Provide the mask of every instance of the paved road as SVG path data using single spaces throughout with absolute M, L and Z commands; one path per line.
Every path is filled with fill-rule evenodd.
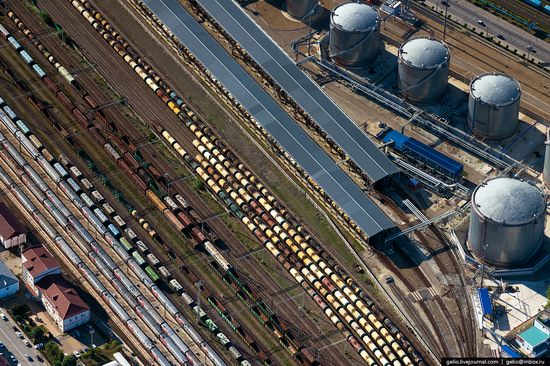
M 23 343 L 23 339 L 17 337 L 14 330 L 12 328 L 16 323 L 8 316 L 9 321 L 0 320 L 0 341 L 6 346 L 0 350 L 9 362 L 8 353 L 13 354 L 21 365 L 40 365 L 41 363 L 36 359 L 37 351 L 32 346 L 28 347 Z M 29 361 L 25 358 L 25 354 L 31 355 L 33 361 Z M 0 312 L 4 313 L 3 307 Z M 24 339 L 28 339 L 26 335 Z
M 522 30 L 478 7 L 465 0 L 449 0 L 448 13 L 455 19 L 461 19 L 463 24 L 465 22 L 479 29 L 484 28 L 489 35 L 496 37 L 499 35 L 504 35 L 505 42 L 509 44 L 511 49 L 518 48 L 518 54 L 527 53 L 527 46 L 532 45 L 537 50 L 536 54 L 531 54 L 530 58 L 534 58 L 544 62 L 550 62 L 550 45 L 546 42 Z M 426 4 L 432 5 L 438 9 L 444 9 L 440 1 L 432 0 L 427 0 Z M 478 20 L 482 20 L 487 26 L 483 27 L 478 24 Z

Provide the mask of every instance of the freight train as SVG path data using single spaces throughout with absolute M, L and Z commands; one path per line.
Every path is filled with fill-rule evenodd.
M 152 330 L 182 364 L 189 362 L 196 365 L 200 364 L 195 355 L 140 293 L 112 259 L 77 219 L 72 214 L 45 182 L 5 137 L 0 134 L 0 142 L 6 151 L 25 173 L 21 177 L 30 184 L 30 188 L 40 201 L 44 203 L 55 220 L 65 229 L 70 228 L 79 234 L 78 238 L 84 249 L 106 277 L 114 284 L 136 312 L 141 313 L 143 318 Z M 71 177 L 59 175 L 60 168 L 55 168 L 56 162 L 47 161 L 36 146 L 18 129 L 5 113 L 0 112 L 0 121 L 15 137 L 30 155 L 82 213 L 99 234 L 103 236 L 105 239 L 129 266 L 134 269 L 132 261 L 124 257 L 125 252 L 113 234 L 104 225 L 98 215 L 88 208 L 78 196 L 79 186 Z M 151 283 L 150 279 L 141 271 L 135 270 L 136 274 L 146 285 Z M 144 313 L 141 307 L 146 307 L 151 310 Z M 158 323 L 148 321 L 153 316 Z M 157 296 L 160 302 L 168 299 Z M 18 118 L 19 123 L 25 123 Z M 150 288 L 154 292 L 154 288 Z M 131 294 L 135 294 L 135 298 Z
M 176 104 L 180 106 L 182 106 L 183 101 L 182 103 L 181 99 L 176 99 Z M 196 120 L 196 116 L 192 115 L 192 111 L 190 116 L 188 112 L 189 119 Z M 210 168 L 211 169 L 212 167 L 205 166 L 206 169 Z M 160 83 L 159 81 L 159 85 L 163 85 Z M 172 96 L 172 93 L 170 93 L 170 96 Z M 148 84 L 150 86 L 151 86 L 149 82 Z M 204 163 L 203 161 L 202 163 Z M 156 78 L 155 79 L 156 81 Z M 170 104 L 169 105 L 170 107 Z M 204 167 L 204 164 L 203 165 Z M 222 192 L 223 194 L 223 191 Z
M 239 191 L 233 188 L 222 179 L 214 179 L 210 170 L 216 169 L 203 159 L 200 165 L 194 160 L 168 132 L 164 131 L 159 131 L 165 139 L 176 151 L 208 185 L 214 193 L 222 199 L 230 207 L 231 211 L 244 222 L 277 258 L 289 257 L 288 247 L 285 257 L 275 246 L 282 247 L 282 243 L 286 243 L 298 258 L 302 260 L 304 264 L 298 264 L 298 269 L 303 276 L 294 268 L 290 268 L 296 275 L 295 277 L 302 286 L 307 283 L 313 286 L 319 291 L 326 294 L 331 305 L 354 330 L 368 347 L 370 353 L 363 348 L 354 336 L 350 334 L 350 341 L 368 363 L 376 362 L 370 357 L 371 353 L 384 364 L 397 363 L 396 355 L 406 364 L 412 363 L 400 345 L 374 315 L 332 270 L 321 272 L 319 268 L 329 268 L 310 247 L 301 245 L 305 242 L 294 229 L 284 230 L 277 226 L 275 233 L 261 219 L 261 215 L 253 215 L 250 220 L 236 202 L 239 198 L 244 203 L 246 196 Z M 170 95 L 160 88 L 161 83 L 157 81 L 145 71 L 146 65 L 140 66 L 143 62 L 138 64 L 129 53 L 124 51 L 127 47 L 114 44 L 113 47 L 148 85 L 186 124 L 193 132 L 192 127 L 198 130 L 198 126 L 193 124 L 197 119 L 189 109 L 184 114 L 176 102 L 162 97 Z M 86 2 L 80 2 L 73 0 L 72 3 L 80 12 L 106 40 L 117 37 L 113 35 L 110 38 L 106 29 L 101 27 L 98 18 L 102 16 L 96 12 L 93 17 L 89 11 L 92 7 Z M 338 327 L 342 329 L 342 323 L 331 309 L 310 286 L 313 299 L 322 301 L 320 305 Z M 263 203 L 264 208 L 269 207 L 266 211 L 271 212 L 273 208 L 260 193 L 256 192 L 258 196 L 257 202 Z M 272 218 L 276 219 L 281 216 L 275 209 Z M 331 279 L 340 289 L 327 290 L 333 286 Z M 353 309 L 357 307 L 364 315 Z M 349 303 L 350 299 L 356 306 Z
M 40 210 L 31 201 L 12 179 L 4 169 L 0 168 L 0 178 L 11 191 L 21 204 L 33 218 L 51 240 L 58 246 L 60 250 L 88 281 L 94 289 L 109 306 L 128 329 L 138 340 L 141 344 L 151 355 L 158 364 L 169 366 L 171 364 L 162 353 L 140 328 L 132 318 L 109 291 L 105 287 L 90 268 L 86 265 L 63 238 L 46 219 Z M 4 146 L 8 146 L 5 142 L 6 138 L 2 135 L 1 139 Z M 57 213 L 56 220 L 64 221 Z M 29 188 L 36 184 L 29 181 Z M 13 159 L 17 161 L 18 157 L 15 155 Z M 47 207 L 53 208 L 50 202 Z M 11 149 L 7 148 L 8 154 Z
M 541 0 L 521 0 L 525 3 L 542 11 L 545 13 L 550 15 L 550 5 L 543 5 Z
M 206 317 L 202 321 L 206 324 L 208 329 L 215 334 L 218 340 L 226 347 L 233 357 L 239 356 L 235 359 L 243 366 L 249 365 L 248 361 L 244 359 L 238 350 L 232 345 L 224 334 L 218 331 L 218 328 L 212 320 Z M 37 40 L 31 32 L 12 11 L 8 11 L 8 15 L 24 33 L 61 73 L 64 69 L 59 68 L 60 65 L 44 46 Z M 269 360 L 267 356 L 255 343 L 246 331 L 239 326 L 239 329 L 234 329 L 246 342 L 251 347 L 257 352 L 260 359 L 264 364 L 270 364 Z M 81 178 L 81 173 L 76 167 L 72 166 L 69 169 L 74 179 L 80 180 L 85 189 L 92 190 L 93 187 L 86 178 Z M 97 104 L 93 98 L 77 83 L 73 81 L 72 86 L 82 94 L 84 99 L 92 108 L 96 108 Z M 194 210 L 185 201 L 178 193 L 175 197 L 178 202 L 182 203 L 184 209 L 194 221 L 199 221 L 200 219 Z M 105 203 L 101 206 L 107 214 L 112 217 L 122 230 L 124 228 L 125 223 L 119 216 L 113 215 L 114 211 L 110 205 Z M 148 249 L 141 240 L 137 240 L 135 244 L 138 250 L 145 255 L 149 253 Z M 149 165 L 146 170 L 155 177 L 160 179 L 164 178 L 154 166 Z M 156 272 L 151 268 L 145 267 L 145 271 L 155 282 L 159 278 Z M 139 222 L 149 233 L 153 237 L 157 236 L 155 232 L 149 228 L 147 223 L 140 217 Z M 92 198 L 96 198 L 98 204 L 103 202 L 103 197 L 96 191 L 91 191 Z M 127 251 L 131 250 L 128 242 L 124 237 L 120 237 L 120 242 Z M 81 193 L 80 196 L 87 205 L 93 209 L 92 204 L 85 193 Z M 119 159 L 118 155 L 109 145 L 104 147 L 115 159 Z M 116 131 L 116 127 L 111 123 L 108 124 L 103 114 L 100 119 L 102 123 Z M 194 235 L 200 242 L 202 234 L 194 229 Z M 171 276 L 164 266 L 158 269 L 164 269 L 164 276 Z M 109 224 L 108 228 L 115 233 L 114 225 Z M 132 230 L 129 231 L 131 241 L 135 237 L 135 233 L 131 236 Z M 183 213 L 178 213 L 180 220 L 185 217 Z M 135 210 L 131 214 L 138 219 Z M 209 301 L 215 297 L 208 295 Z M 64 105 L 70 110 L 73 109 L 68 105 Z M 98 140 L 97 130 L 94 136 Z M 127 144 L 130 139 L 124 140 Z M 239 324 L 234 321 L 230 324 Z M 101 140 L 102 145 L 106 140 Z M 132 146 L 131 141 L 128 145 Z M 56 91 L 52 90 L 58 95 Z

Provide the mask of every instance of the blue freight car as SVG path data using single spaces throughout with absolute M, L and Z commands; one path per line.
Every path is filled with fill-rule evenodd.
M 537 8 L 541 8 L 542 7 L 541 0 L 523 0 L 523 2 Z
M 409 159 L 417 161 L 423 165 L 431 168 L 438 173 L 446 177 L 456 181 L 461 177 L 463 170 L 463 165 L 441 153 L 427 145 L 411 137 L 406 136 L 396 131 L 391 131 L 383 138 L 383 142 L 386 143 L 393 139 L 394 143 L 394 149 L 398 151 Z
M 543 12 L 545 12 L 545 13 L 550 15 L 550 5 L 545 5 L 543 8 Z

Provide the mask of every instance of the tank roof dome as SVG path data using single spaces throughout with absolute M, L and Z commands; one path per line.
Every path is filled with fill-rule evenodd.
M 332 23 L 344 30 L 355 31 L 367 30 L 378 24 L 380 18 L 377 11 L 373 8 L 365 4 L 357 3 L 344 3 L 334 8 L 332 12 L 331 19 Z
M 526 223 L 539 216 L 545 212 L 546 204 L 543 192 L 537 187 L 525 181 L 511 178 L 496 178 L 483 183 L 476 188 L 472 197 L 472 202 L 476 210 L 485 217 L 496 222 L 501 222 L 508 225 L 520 225 Z
M 448 60 L 450 53 L 448 47 L 443 43 L 439 41 L 426 38 L 417 38 L 406 42 L 402 45 L 399 51 L 399 54 L 402 59 L 413 66 L 422 67 L 434 67 Z
M 477 98 L 486 103 L 497 105 L 505 105 L 513 102 L 519 98 L 521 91 L 519 83 L 506 75 L 494 73 L 492 74 L 484 74 L 477 77 L 470 83 L 470 91 L 473 97 Z

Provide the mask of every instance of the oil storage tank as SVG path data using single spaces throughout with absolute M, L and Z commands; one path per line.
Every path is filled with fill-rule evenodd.
M 469 127 L 475 135 L 487 140 L 503 140 L 510 137 L 517 131 L 519 124 L 518 118 L 519 112 L 521 89 L 519 83 L 506 75 L 497 73 L 488 73 L 475 77 L 470 84 L 470 93 L 469 97 L 467 122 Z
M 472 196 L 472 208 L 469 229 L 469 243 L 472 250 L 480 259 L 484 258 L 487 263 L 502 267 L 512 268 L 528 261 L 540 248 L 544 235 L 546 201 L 543 191 L 534 185 L 522 180 L 510 178 L 496 178 L 483 183 L 476 188 Z
M 330 56 L 339 64 L 348 67 L 361 67 L 369 64 L 375 61 L 379 55 L 380 33 L 380 18 L 378 13 L 374 8 L 363 3 L 344 3 L 335 7 L 331 13 L 330 22 Z
M 306 18 L 313 14 L 316 10 L 318 5 L 318 0 L 286 0 L 286 9 L 288 14 L 294 18 L 301 20 L 307 20 Z
M 449 48 L 442 42 L 427 38 L 416 38 L 406 42 L 399 48 L 398 55 L 398 82 L 399 88 L 406 99 L 410 100 L 417 103 L 431 103 L 441 98 L 446 90 L 448 83 L 450 56 Z

